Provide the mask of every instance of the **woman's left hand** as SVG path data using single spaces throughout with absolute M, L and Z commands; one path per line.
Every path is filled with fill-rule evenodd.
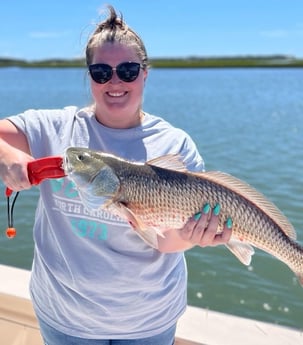
M 196 214 L 191 218 L 188 221 L 183 228 L 179 230 L 179 234 L 183 240 L 190 242 L 193 246 L 196 245 L 203 247 L 210 246 L 216 246 L 222 244 L 226 244 L 230 240 L 232 232 L 232 221 L 229 217 L 226 221 L 222 232 L 218 232 L 220 205 L 218 204 L 211 210 L 209 204 L 205 204 L 202 211 Z

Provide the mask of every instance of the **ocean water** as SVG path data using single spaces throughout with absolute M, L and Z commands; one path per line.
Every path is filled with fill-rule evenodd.
M 173 124 L 187 131 L 194 139 L 206 163 L 207 170 L 221 170 L 245 180 L 264 194 L 282 210 L 297 230 L 298 241 L 303 245 L 303 84 L 303 69 L 152 69 L 147 80 L 144 101 L 144 110 L 162 116 Z M 257 250 L 249 267 L 244 266 L 223 246 L 213 248 L 194 248 L 186 253 L 189 279 L 188 286 L 188 302 L 192 305 L 287 326 L 303 330 L 303 289 L 286 265 L 264 252 Z M 91 101 L 85 69 L 36 69 L 2 68 L 0 72 L 0 118 L 21 112 L 29 108 L 55 108 L 71 105 L 83 106 Z M 33 253 L 32 228 L 38 192 L 37 187 L 21 192 L 16 205 L 14 218 L 18 234 L 12 241 L 4 237 L 7 224 L 5 186 L 0 184 L 2 196 L 0 200 L 0 263 L 30 269 Z

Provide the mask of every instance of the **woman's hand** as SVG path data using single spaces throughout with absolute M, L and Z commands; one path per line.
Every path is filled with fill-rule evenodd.
M 5 185 L 5 186 L 14 191 L 18 191 L 31 188 L 31 184 L 28 178 L 28 174 L 27 167 L 28 163 L 34 159 L 33 157 L 26 153 L 8 144 L 4 141 L 0 139 L 0 144 L 1 148 L 0 153 L 0 177 Z
M 0 177 L 5 185 L 10 189 L 14 191 L 18 191 L 31 188 L 31 184 L 29 180 L 28 175 L 27 166 L 29 162 L 33 160 L 33 158 L 27 154 L 17 149 L 10 147 L 9 153 L 1 157 L 0 166 Z
M 218 203 L 211 211 L 210 204 L 204 205 L 203 210 L 192 217 L 179 232 L 182 239 L 186 241 L 191 243 L 193 246 L 196 245 L 203 247 L 210 246 L 215 246 L 227 243 L 230 239 L 232 232 L 232 221 L 229 217 L 226 221 L 222 232 L 218 232 L 220 206 Z
M 170 230 L 164 233 L 164 237 L 158 236 L 158 247 L 159 251 L 166 253 L 182 251 L 189 249 L 197 245 L 203 247 L 210 246 L 214 246 L 227 243 L 230 240 L 232 232 L 232 220 L 229 218 L 227 219 L 222 232 L 218 232 L 220 205 L 218 204 L 211 211 L 210 205 L 206 204 L 201 211 L 189 219 L 182 229 L 176 230 Z
M 27 164 L 34 159 L 30 154 L 30 151 L 27 139 L 23 132 L 20 130 L 7 119 L 0 120 L 0 178 L 6 186 L 13 191 L 17 191 L 30 188 L 31 184 L 28 178 Z

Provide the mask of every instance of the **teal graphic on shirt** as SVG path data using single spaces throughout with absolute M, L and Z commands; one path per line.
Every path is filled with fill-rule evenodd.
M 107 224 L 101 222 L 109 216 L 103 217 L 104 211 L 98 210 L 88 210 L 83 204 L 78 201 L 79 194 L 74 183 L 65 179 L 54 179 L 50 181 L 51 189 L 55 196 L 55 203 L 58 209 L 68 215 L 70 220 L 72 231 L 77 236 L 83 238 L 106 241 L 108 237 L 108 228 Z M 60 193 L 65 197 L 64 198 L 56 196 Z M 86 216 L 85 218 L 81 217 L 84 215 Z
M 85 238 L 95 239 L 102 240 L 106 240 L 108 232 L 107 225 L 103 223 L 99 223 L 95 221 L 87 219 L 76 218 L 72 218 L 71 221 L 73 232 L 75 234 L 80 237 Z

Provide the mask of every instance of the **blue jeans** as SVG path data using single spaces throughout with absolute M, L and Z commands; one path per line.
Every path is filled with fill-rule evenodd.
M 116 339 L 112 340 L 92 339 L 85 339 L 67 335 L 58 331 L 50 326 L 40 319 L 39 318 L 40 330 L 45 345 L 173 345 L 175 336 L 176 324 L 164 332 L 158 335 L 151 337 L 139 339 L 122 339 L 120 340 Z

